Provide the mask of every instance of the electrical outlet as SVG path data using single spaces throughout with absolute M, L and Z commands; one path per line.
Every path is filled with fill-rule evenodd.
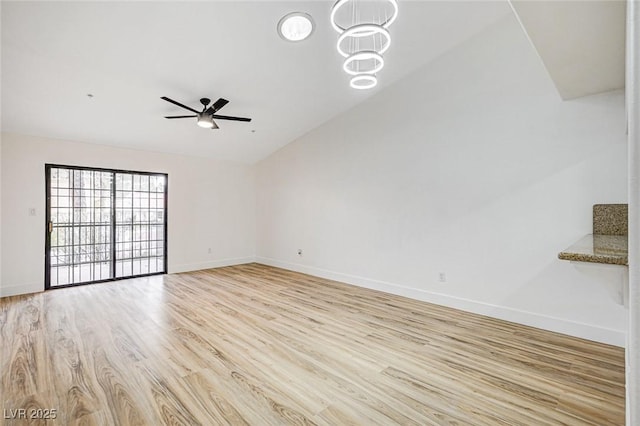
M 298 256 L 302 256 L 303 252 L 302 249 L 298 249 L 297 252 Z
M 208 248 L 208 254 L 211 254 L 212 253 L 212 249 L 210 248 Z
M 446 272 L 440 272 L 438 281 L 442 283 L 447 282 Z

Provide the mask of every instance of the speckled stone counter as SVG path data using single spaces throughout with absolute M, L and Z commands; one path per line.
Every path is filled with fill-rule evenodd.
M 600 235 L 627 235 L 628 229 L 628 204 L 597 204 L 593 206 L 593 234 Z
M 583 238 L 565 250 L 558 254 L 558 259 L 573 261 L 610 264 L 619 265 L 628 265 L 628 247 L 626 235 L 588 235 Z

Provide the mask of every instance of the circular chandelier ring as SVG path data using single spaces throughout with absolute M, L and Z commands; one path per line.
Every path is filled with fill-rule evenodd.
M 383 57 L 376 52 L 372 51 L 364 51 L 360 52 L 357 52 L 351 55 L 344 61 L 343 68 L 345 72 L 351 75 L 374 74 L 380 71 L 384 66 L 384 62 Z M 363 61 L 367 60 L 373 60 L 378 63 L 370 70 L 362 70 L 356 71 L 350 68 L 349 65 L 354 62 Z
M 353 77 L 350 81 L 350 86 L 355 89 L 364 90 L 372 88 L 377 85 L 377 79 L 375 75 L 367 74 L 361 74 Z
M 332 6 L 330 18 L 332 26 L 338 33 L 342 33 L 348 29 L 337 24 L 336 19 L 336 15 L 339 9 L 349 2 L 354 0 L 339 0 Z M 398 5 L 397 0 L 385 0 L 390 3 L 393 8 L 393 12 L 389 18 L 385 21 L 379 24 L 386 29 L 396 20 L 398 13 Z
M 343 50 L 342 45 L 345 39 L 352 37 L 357 38 L 369 36 L 377 34 L 381 34 L 386 40 L 376 52 L 381 55 L 390 47 L 391 41 L 391 36 L 387 29 L 377 24 L 359 24 L 348 29 L 339 36 L 336 46 L 339 53 L 345 58 L 351 56 Z

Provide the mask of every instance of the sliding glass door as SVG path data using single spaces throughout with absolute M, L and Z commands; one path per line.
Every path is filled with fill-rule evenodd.
M 166 273 L 167 257 L 166 231 L 167 174 L 74 167 L 70 166 L 46 165 L 47 221 L 46 237 L 45 278 L 46 288 L 89 283 L 153 274 Z
M 165 272 L 165 250 L 166 246 L 165 231 L 165 216 L 166 188 L 164 175 L 152 175 L 136 173 L 115 173 L 115 193 L 116 207 L 115 230 L 115 274 L 117 278 Z

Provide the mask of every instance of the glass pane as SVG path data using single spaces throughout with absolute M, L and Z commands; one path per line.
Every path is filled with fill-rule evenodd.
M 49 282 L 51 286 L 82 283 L 111 278 L 110 266 L 104 267 L 105 260 L 109 260 L 111 251 L 109 226 L 111 221 L 111 199 L 110 190 L 112 173 L 88 169 L 82 170 L 51 167 L 49 171 L 50 188 L 49 211 L 52 227 L 50 235 L 50 259 Z
M 165 177 L 161 176 L 131 173 L 132 174 L 116 173 L 116 179 L 116 259 L 119 265 L 116 272 L 118 276 L 138 275 L 159 272 L 164 272 L 164 252 L 162 248 L 164 243 L 164 221 L 166 216 L 164 210 L 165 201 L 164 199 Z
M 160 272 L 164 272 L 164 254 L 165 200 L 166 176 L 130 172 L 124 173 L 99 170 L 58 167 L 49 167 L 48 209 L 52 227 L 49 239 L 49 285 L 54 286 L 91 282 L 113 278 Z M 115 244 L 115 259 L 111 259 L 114 252 L 111 244 Z

